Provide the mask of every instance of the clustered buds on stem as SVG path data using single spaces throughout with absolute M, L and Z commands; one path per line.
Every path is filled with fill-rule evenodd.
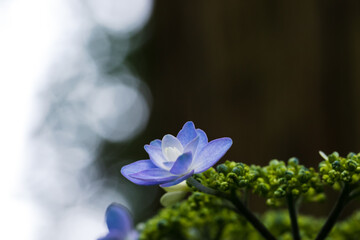
M 138 239 L 143 240 L 176 239 L 188 239 L 192 240 L 203 239 L 288 239 L 301 240 L 310 239 L 323 240 L 330 235 L 332 239 L 357 240 L 360 235 L 360 212 L 356 212 L 347 220 L 336 225 L 335 224 L 343 209 L 350 201 L 360 196 L 360 154 L 349 153 L 346 157 L 342 157 L 336 152 L 327 156 L 323 152 L 319 153 L 324 159 L 319 165 L 318 171 L 314 168 L 308 168 L 300 164 L 298 158 L 290 158 L 287 162 L 279 160 L 271 160 L 267 166 L 249 165 L 238 162 L 226 161 L 214 168 L 213 167 L 228 150 L 232 144 L 232 140 L 228 138 L 221 138 L 208 142 L 205 132 L 200 129 L 196 129 L 192 122 L 187 121 L 176 137 L 168 134 L 160 140 L 155 140 L 145 147 L 150 159 L 141 160 L 123 167 L 121 171 L 126 178 L 139 185 L 161 185 L 167 192 L 161 199 L 161 204 L 166 207 L 145 223 L 138 226 L 136 232 L 132 227 L 132 222 L 127 211 L 117 204 L 111 204 L 106 213 L 106 221 L 110 232 L 102 240 L 117 240 Z M 325 200 L 324 187 L 330 184 L 335 189 L 342 191 L 333 209 L 326 220 L 302 216 L 297 214 L 296 202 L 304 201 L 317 202 Z M 260 219 L 247 208 L 248 196 L 250 192 L 264 198 L 267 206 L 278 207 L 286 204 L 288 208 L 288 213 L 281 210 L 276 212 L 268 211 Z
M 254 193 L 266 198 L 267 205 L 272 206 L 279 206 L 283 205 L 285 197 L 290 194 L 297 198 L 301 196 L 304 200 L 316 202 L 324 200 L 323 185 L 318 173 L 312 168 L 307 168 L 299 164 L 298 158 L 290 158 L 286 165 L 285 161 L 271 160 L 268 166 L 262 167 L 255 165 L 249 166 L 243 163 L 239 163 L 227 161 L 217 166 L 216 169 L 212 168 L 203 173 L 194 175 L 196 179 L 206 186 L 224 192 L 239 191 L 240 194 L 251 189 Z
M 322 161 L 319 165 L 320 174 L 322 175 L 322 180 L 326 183 L 333 186 L 338 189 L 340 188 L 342 183 L 354 184 L 359 183 L 360 177 L 360 154 L 349 153 L 346 158 L 340 157 L 337 152 L 333 152 L 333 153 L 325 157 L 325 161 Z

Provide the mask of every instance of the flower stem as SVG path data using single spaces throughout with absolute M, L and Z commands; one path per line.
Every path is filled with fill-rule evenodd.
M 238 198 L 235 194 L 231 194 L 233 195 L 223 193 L 214 189 L 209 188 L 203 185 L 195 179 L 191 177 L 187 179 L 188 183 L 195 187 L 202 192 L 212 195 L 218 196 L 223 198 L 233 203 L 234 205 L 237 209 L 253 226 L 265 239 L 270 240 L 276 240 L 276 239 L 269 231 L 260 221 Z
M 345 184 L 339 197 L 327 220 L 326 222 L 317 236 L 315 240 L 321 240 L 325 239 L 333 227 L 337 220 L 337 219 L 345 206 L 347 204 L 350 191 L 351 190 L 349 185 Z
M 293 239 L 296 240 L 301 240 L 299 228 L 298 224 L 297 213 L 293 197 L 293 196 L 291 193 L 287 195 L 287 202 L 289 213 L 289 214 L 291 221 L 292 231 Z

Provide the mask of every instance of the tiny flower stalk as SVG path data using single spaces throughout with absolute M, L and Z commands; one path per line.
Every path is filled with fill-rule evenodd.
M 298 223 L 297 211 L 295 201 L 291 192 L 287 196 L 287 202 L 289 213 L 290 218 L 291 222 L 293 239 L 295 240 L 299 240 L 301 239 L 300 234 Z
M 315 240 L 322 240 L 326 238 L 335 224 L 338 218 L 348 201 L 348 199 L 351 189 L 349 185 L 350 184 L 345 184 L 339 197 L 327 220 L 321 230 L 317 236 Z

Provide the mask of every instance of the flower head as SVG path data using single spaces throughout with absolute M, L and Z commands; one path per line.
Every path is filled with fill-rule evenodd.
M 221 138 L 208 142 L 207 136 L 203 130 L 199 129 L 195 129 L 194 123 L 190 121 L 185 123 L 183 127 L 175 137 L 169 134 L 165 135 L 161 140 L 154 140 L 149 145 L 145 145 L 145 149 L 149 156 L 150 160 L 141 160 L 125 166 L 121 169 L 121 173 L 128 179 L 133 182 L 140 185 L 155 185 L 159 184 L 163 187 L 168 187 L 179 183 L 188 178 L 194 174 L 204 172 L 215 164 L 228 150 L 232 146 L 232 141 L 229 137 Z
M 113 203 L 107 208 L 105 217 L 107 226 L 110 232 L 104 237 L 97 240 L 134 240 L 138 239 L 138 233 L 133 229 L 133 225 L 132 218 L 130 214 L 126 208 L 119 204 Z

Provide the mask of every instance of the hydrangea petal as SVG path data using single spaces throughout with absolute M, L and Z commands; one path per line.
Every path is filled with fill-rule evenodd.
M 151 140 L 150 145 L 157 147 L 161 147 L 162 142 L 160 141 L 162 140 L 156 139 L 152 141 Z
M 185 123 L 183 127 L 179 132 L 177 136 L 177 137 L 183 146 L 185 146 L 193 139 L 197 136 L 197 135 L 194 124 L 192 121 L 189 121 Z
M 148 185 L 147 182 L 147 181 L 140 180 L 132 177 L 130 175 L 138 172 L 150 169 L 156 169 L 157 167 L 157 166 L 153 164 L 151 160 L 142 160 L 123 166 L 121 170 L 122 175 L 132 182 L 136 184 L 143 185 Z
M 132 230 L 131 232 L 127 234 L 126 239 L 127 240 L 138 240 L 139 236 L 139 234 L 136 230 Z
M 196 129 L 196 132 L 199 138 L 198 148 L 197 146 L 197 148 L 198 152 L 208 144 L 208 139 L 206 134 L 203 130 L 199 129 Z
M 181 177 L 173 181 L 161 184 L 160 187 L 170 187 L 174 185 L 178 184 L 183 181 L 190 177 L 194 174 L 194 170 L 192 170 L 192 171 Z
M 214 165 L 221 157 L 225 155 L 225 154 L 231 146 L 233 141 L 229 138 L 225 137 L 226 138 L 222 138 L 216 139 L 210 142 L 201 150 L 197 156 L 196 161 L 195 163 L 194 161 L 193 168 L 195 169 L 195 173 L 200 173 L 205 171 Z
M 145 151 L 149 154 L 150 159 L 153 163 L 155 165 L 160 168 L 165 169 L 169 169 L 164 163 L 164 162 L 168 161 L 164 158 L 161 147 L 156 146 L 152 145 L 145 145 L 144 147 Z
M 163 137 L 161 146 L 162 148 L 163 155 L 165 155 L 165 149 L 171 147 L 171 148 L 175 148 L 181 152 L 182 154 L 183 150 L 183 147 L 179 140 L 177 138 L 170 134 L 168 134 Z
M 105 217 L 107 226 L 108 226 L 109 232 L 116 231 L 118 232 L 118 235 L 126 236 L 129 231 L 133 228 L 132 222 L 132 218 L 130 214 L 126 208 L 118 204 L 114 203 L 107 208 Z
M 126 236 L 125 236 L 121 233 L 118 231 L 114 231 L 110 232 L 104 237 L 97 239 L 100 240 L 124 240 Z
M 184 149 L 184 153 L 191 152 L 193 156 L 194 156 L 197 150 L 199 142 L 199 137 L 194 138 L 191 142 L 188 143 Z
M 168 171 L 163 169 L 157 168 L 152 169 L 146 170 L 136 173 L 129 175 L 133 178 L 141 180 L 146 181 L 147 185 L 151 185 L 160 184 L 166 182 L 175 180 L 178 176 L 176 176 L 172 174 Z
M 185 153 L 178 157 L 178 158 L 170 170 L 170 174 L 171 173 L 175 175 L 180 175 L 186 172 L 191 164 L 192 162 L 192 153 L 190 152 L 186 153 Z

